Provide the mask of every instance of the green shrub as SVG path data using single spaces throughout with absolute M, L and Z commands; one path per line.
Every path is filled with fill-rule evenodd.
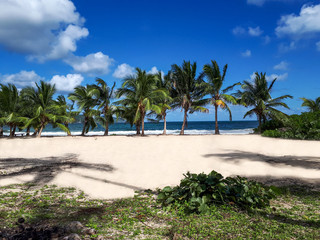
M 207 175 L 203 173 L 199 174 L 194 174 L 188 173 L 184 175 L 185 178 L 181 180 L 180 185 L 172 188 L 168 186 L 159 191 L 157 200 L 165 207 L 170 206 L 182 207 L 189 212 L 195 212 L 202 213 L 210 211 L 210 206 L 218 204 L 225 204 L 234 205 L 244 209 L 263 208 L 270 205 L 270 200 L 275 196 L 272 190 L 263 186 L 255 181 L 249 181 L 248 179 L 238 176 L 234 178 L 230 177 L 225 178 L 220 174 L 214 171 Z
M 269 120 L 264 123 L 262 123 L 261 127 L 261 131 L 262 133 L 268 130 L 274 130 L 284 127 L 284 122 L 280 120 L 276 119 L 272 119 L 270 120 Z M 254 128 L 254 133 L 258 133 L 258 128 Z
M 267 130 L 263 132 L 262 135 L 262 136 L 269 137 L 280 138 L 282 135 L 280 131 L 278 130 Z

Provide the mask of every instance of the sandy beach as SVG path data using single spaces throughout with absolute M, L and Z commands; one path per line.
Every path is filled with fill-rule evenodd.
M 219 172 L 225 176 L 236 175 L 247 176 L 271 184 L 293 184 L 306 183 L 316 186 L 320 186 L 320 141 L 287 140 L 266 138 L 255 135 L 224 135 L 174 136 L 149 136 L 145 137 L 127 136 L 87 137 L 55 137 L 20 139 L 0 138 L 0 186 L 18 183 L 33 183 L 37 186 L 42 186 L 46 184 L 55 184 L 59 186 L 71 186 L 82 190 L 92 198 L 104 198 L 109 199 L 134 196 L 134 190 L 154 189 L 170 185 L 176 185 L 187 171 L 198 173 L 203 172 L 208 173 L 213 170 Z

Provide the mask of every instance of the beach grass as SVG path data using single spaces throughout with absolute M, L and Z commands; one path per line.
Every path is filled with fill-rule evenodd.
M 151 192 L 144 192 L 138 193 L 132 198 L 113 200 L 103 200 L 91 199 L 82 192 L 74 188 L 61 188 L 54 185 L 46 186 L 36 190 L 32 184 L 24 184 L 20 185 L 12 185 L 0 188 L 0 230 L 17 229 L 16 220 L 22 217 L 26 220 L 26 224 L 35 225 L 39 224 L 45 226 L 64 226 L 73 221 L 79 221 L 85 226 L 96 230 L 95 234 L 87 237 L 93 239 L 100 235 L 107 239 L 320 239 L 320 192 L 304 187 L 281 187 L 277 198 L 271 202 L 270 208 L 248 212 L 238 209 L 231 205 L 223 206 L 212 206 L 209 214 L 187 214 L 181 209 L 162 209 L 156 201 L 156 196 Z

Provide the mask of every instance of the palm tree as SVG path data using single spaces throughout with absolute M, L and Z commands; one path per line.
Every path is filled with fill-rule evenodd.
M 67 116 L 61 115 L 61 107 L 54 101 L 53 96 L 56 92 L 55 85 L 52 85 L 43 81 L 40 81 L 40 85 L 36 83 L 36 88 L 28 87 L 24 89 L 24 99 L 34 106 L 36 110 L 35 115 L 32 119 L 30 119 L 24 128 L 26 128 L 30 125 L 35 125 L 33 124 L 38 123 L 38 127 L 35 128 L 38 129 L 38 133 L 37 137 L 41 137 L 42 132 L 47 124 L 51 123 L 57 126 L 64 131 L 68 133 L 70 132 L 69 129 L 59 122 L 64 122 Z
M 115 81 L 112 87 L 110 88 L 105 81 L 99 78 L 96 79 L 97 85 L 95 85 L 96 89 L 98 90 L 97 95 L 99 103 L 99 107 L 97 108 L 101 109 L 101 113 L 103 114 L 103 118 L 99 118 L 105 128 L 104 136 L 108 136 L 109 124 L 114 124 L 114 120 L 113 115 L 114 115 L 116 110 L 114 105 L 111 104 L 111 101 L 114 96 L 113 97 L 114 93 Z
M 0 104 L 2 107 L 2 117 L 0 120 L 1 125 L 4 124 L 8 125 L 10 129 L 10 137 L 14 137 L 15 131 L 17 126 L 20 125 L 27 120 L 27 119 L 21 116 L 20 117 L 21 107 L 20 98 L 19 93 L 15 85 L 11 84 L 5 85 L 0 84 L 1 89 L 0 94 Z
M 275 98 L 271 98 L 271 91 L 275 82 L 277 78 L 273 79 L 273 80 L 269 86 L 266 77 L 266 73 L 260 73 L 256 72 L 254 82 L 244 81 L 242 87 L 243 91 L 239 91 L 234 95 L 240 97 L 239 103 L 245 106 L 252 106 L 253 108 L 246 113 L 243 118 L 250 116 L 254 114 L 257 116 L 259 122 L 258 131 L 261 134 L 261 127 L 262 121 L 265 122 L 267 118 L 274 118 L 279 119 L 288 116 L 281 111 L 274 108 L 280 106 L 290 109 L 289 108 L 286 103 L 283 103 L 282 100 L 288 98 L 292 98 L 292 95 L 285 95 Z
M 160 107 L 160 112 L 158 113 L 151 111 L 150 115 L 156 115 L 156 121 L 158 122 L 162 120 L 164 121 L 164 126 L 163 135 L 166 135 L 166 121 L 167 111 L 171 109 L 170 104 L 172 102 L 172 98 L 170 97 L 172 90 L 171 72 L 169 71 L 167 75 L 163 76 L 163 74 L 160 70 L 155 76 L 157 80 L 157 85 L 158 89 L 162 89 L 167 92 L 167 97 L 160 100 L 162 101 L 156 104 Z
M 134 123 L 141 123 L 142 129 L 142 136 L 144 136 L 144 121 L 147 111 L 152 110 L 158 113 L 161 111 L 160 107 L 156 103 L 167 97 L 167 93 L 162 89 L 157 89 L 157 80 L 154 75 L 148 74 L 144 71 L 139 68 L 136 68 L 136 75 L 131 76 L 124 79 L 122 86 L 118 91 L 118 97 L 126 96 L 125 98 L 117 102 L 125 106 L 136 106 L 135 113 Z
M 303 101 L 302 105 L 303 107 L 307 107 L 309 110 L 309 112 L 315 112 L 320 111 L 320 97 L 319 97 L 315 99 L 315 101 L 310 99 L 302 98 L 301 98 Z
M 56 102 L 59 107 L 60 105 L 60 114 L 65 116 L 66 117 L 63 122 L 60 122 L 67 128 L 69 128 L 69 124 L 74 122 L 75 121 L 75 117 L 80 113 L 77 111 L 73 111 L 74 107 L 74 103 L 73 100 L 71 104 L 68 104 L 64 95 L 59 95 L 57 98 Z M 71 133 L 70 131 L 67 133 L 69 137 L 70 135 L 71 137 Z
M 188 112 L 191 114 L 196 111 L 208 112 L 208 109 L 201 107 L 208 102 L 205 100 L 200 100 L 204 94 L 204 88 L 202 84 L 203 80 L 203 73 L 196 77 L 196 72 L 197 66 L 195 61 L 192 65 L 189 61 L 184 61 L 181 67 L 176 64 L 172 65 L 172 75 L 173 87 L 172 91 L 173 101 L 172 107 L 174 108 L 181 107 L 184 112 L 184 117 L 182 127 L 180 132 L 180 136 L 184 134 L 184 129 L 187 123 Z
M 236 104 L 237 102 L 236 98 L 231 95 L 226 94 L 226 92 L 233 89 L 236 85 L 240 85 L 240 83 L 236 83 L 222 90 L 221 89 L 224 82 L 228 65 L 227 64 L 224 66 L 222 75 L 221 75 L 219 67 L 216 61 L 211 61 L 211 64 L 204 65 L 203 70 L 204 74 L 208 81 L 205 85 L 206 85 L 206 94 L 211 95 L 210 102 L 214 105 L 215 109 L 215 134 L 219 134 L 218 121 L 218 108 L 219 106 L 224 110 L 228 111 L 230 121 L 232 121 L 232 114 L 230 109 L 227 103 Z
M 81 135 L 82 136 L 83 136 L 89 131 L 90 127 L 93 129 L 97 126 L 95 119 L 99 114 L 98 110 L 94 109 L 98 104 L 98 100 L 94 97 L 97 93 L 97 89 L 92 85 L 87 85 L 85 86 L 79 86 L 75 88 L 73 93 L 70 93 L 68 99 L 77 103 L 80 113 L 83 109 L 84 113 L 84 122 L 83 129 Z

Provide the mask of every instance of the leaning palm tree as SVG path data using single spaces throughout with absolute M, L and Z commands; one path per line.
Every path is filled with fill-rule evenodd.
M 218 108 L 219 106 L 224 110 L 228 111 L 230 122 L 232 119 L 232 114 L 230 109 L 227 103 L 235 104 L 238 102 L 234 96 L 225 93 L 233 89 L 236 85 L 240 85 L 240 83 L 236 83 L 222 90 L 221 89 L 223 85 L 225 78 L 228 65 L 226 64 L 223 69 L 222 75 L 221 75 L 219 67 L 216 61 L 211 61 L 211 64 L 204 65 L 203 70 L 204 74 L 207 79 L 206 88 L 205 92 L 211 96 L 210 100 L 211 104 L 215 107 L 215 134 L 219 134 L 218 121 Z
M 25 122 L 26 122 L 27 118 L 21 116 L 21 103 L 19 93 L 15 85 L 11 84 L 5 85 L 0 84 L 0 103 L 2 110 L 2 115 L 3 115 L 0 120 L 0 125 L 6 124 L 5 125 L 9 126 L 10 130 L 10 137 L 14 137 L 15 131 L 17 127 Z
M 75 88 L 73 93 L 70 93 L 68 99 L 77 103 L 79 112 L 83 111 L 84 119 L 84 123 L 82 131 L 81 136 L 83 136 L 89 131 L 90 127 L 93 129 L 97 126 L 95 118 L 99 115 L 99 111 L 95 109 L 94 109 L 98 104 L 98 100 L 94 97 L 97 93 L 97 89 L 92 85 L 88 85 L 86 86 L 79 86 Z
M 55 85 L 50 84 L 40 80 L 40 84 L 36 84 L 36 88 L 28 87 L 24 89 L 24 94 L 23 98 L 31 104 L 36 109 L 34 117 L 30 119 L 27 123 L 24 128 L 26 128 L 30 125 L 35 125 L 33 124 L 38 123 L 37 130 L 38 128 L 37 137 L 41 137 L 42 132 L 46 125 L 50 123 L 55 125 L 64 131 L 68 133 L 70 132 L 69 129 L 59 122 L 63 122 L 67 117 L 61 114 L 61 107 L 54 101 L 53 96 L 56 92 Z
M 196 72 L 197 66 L 195 62 L 192 64 L 188 61 L 184 61 L 182 66 L 172 65 L 172 75 L 173 87 L 172 91 L 173 101 L 172 107 L 174 108 L 181 107 L 184 112 L 184 117 L 180 135 L 184 135 L 184 129 L 187 123 L 188 113 L 192 113 L 196 111 L 204 112 L 208 112 L 208 108 L 201 107 L 206 104 L 208 100 L 203 100 L 201 99 L 204 94 L 205 89 L 201 83 L 203 83 L 203 73 L 196 77 Z
M 285 118 L 287 115 L 274 107 L 282 106 L 289 109 L 286 103 L 282 102 L 285 98 L 292 98 L 292 95 L 285 95 L 275 98 L 271 98 L 271 91 L 275 82 L 277 78 L 273 79 L 273 81 L 269 85 L 266 78 L 266 73 L 260 73 L 256 72 L 254 82 L 244 81 L 242 87 L 243 91 L 238 91 L 235 95 L 240 98 L 239 103 L 247 107 L 254 107 L 246 113 L 245 112 L 244 118 L 248 116 L 256 115 L 258 119 L 259 124 L 258 128 L 258 132 L 261 133 L 261 127 L 262 121 L 264 121 L 268 118 L 277 118 L 275 119 Z
M 307 107 L 310 113 L 311 112 L 315 112 L 320 111 L 320 97 L 319 97 L 314 100 L 311 99 L 301 98 L 303 100 L 302 107 Z
M 136 105 L 136 111 L 134 121 L 134 123 L 141 123 L 142 136 L 144 136 L 144 121 L 146 114 L 150 109 L 158 113 L 161 111 L 160 107 L 156 103 L 160 102 L 160 100 L 166 98 L 167 94 L 165 90 L 157 88 L 157 80 L 154 75 L 148 74 L 144 71 L 139 68 L 136 68 L 136 75 L 131 76 L 124 79 L 122 86 L 119 90 L 117 94 L 119 98 L 123 96 L 126 98 L 118 101 L 118 104 L 121 104 L 125 106 L 132 105 Z
M 97 90 L 97 96 L 99 103 L 99 104 L 98 108 L 101 109 L 101 113 L 104 116 L 99 118 L 100 122 L 102 122 L 102 123 L 105 128 L 104 136 L 108 136 L 109 124 L 114 124 L 114 120 L 113 116 L 115 113 L 116 109 L 114 105 L 112 105 L 111 101 L 114 96 L 114 93 L 115 81 L 112 87 L 110 88 L 105 81 L 100 78 L 96 78 L 97 85 L 94 85 Z

